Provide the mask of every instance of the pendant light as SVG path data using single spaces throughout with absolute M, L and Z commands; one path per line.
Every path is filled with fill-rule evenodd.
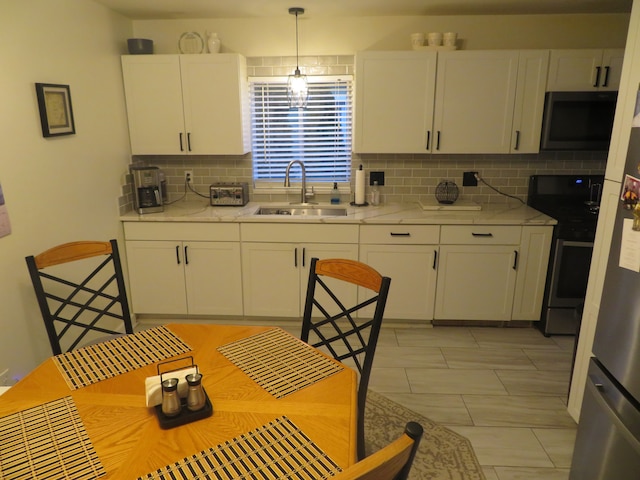
M 294 74 L 288 76 L 287 93 L 290 108 L 306 108 L 308 97 L 308 85 L 306 75 L 301 75 L 299 68 L 298 49 L 298 15 L 304 14 L 304 8 L 297 7 L 289 8 L 289 13 L 296 16 L 296 68 Z

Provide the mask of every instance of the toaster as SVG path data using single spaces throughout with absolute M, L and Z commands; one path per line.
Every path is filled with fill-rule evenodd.
M 241 183 L 218 183 L 210 185 L 210 206 L 242 206 L 246 205 L 249 199 L 248 188 L 248 184 L 245 182 Z

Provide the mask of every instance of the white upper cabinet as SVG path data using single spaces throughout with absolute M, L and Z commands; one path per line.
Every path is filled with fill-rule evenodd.
M 364 52 L 356 54 L 356 117 L 354 137 L 354 151 L 358 153 L 533 153 L 538 151 L 548 62 L 548 51 L 527 51 L 497 50 L 490 51 L 418 52 Z
M 430 151 L 436 74 L 436 52 L 379 52 L 367 51 L 356 54 L 356 85 L 354 151 L 360 153 L 424 153 Z
M 569 91 L 618 90 L 619 86 L 625 49 L 572 49 L 560 50 L 551 50 L 547 87 L 547 91 Z
M 248 90 L 245 58 L 236 54 L 219 54 L 215 55 L 135 55 L 122 57 L 123 74 L 132 154 L 215 154 L 241 155 L 250 151 Z
M 438 57 L 438 68 L 436 84 L 436 97 L 434 117 L 434 153 L 509 153 L 511 144 L 511 131 L 517 82 L 518 64 L 518 51 L 454 51 L 440 53 Z
M 518 76 L 511 134 L 511 153 L 538 153 L 540 146 L 541 128 L 542 124 L 549 58 L 549 50 L 524 50 L 519 52 Z

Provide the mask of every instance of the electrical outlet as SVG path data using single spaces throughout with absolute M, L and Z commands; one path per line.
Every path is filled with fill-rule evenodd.
M 184 179 L 186 183 L 190 183 L 193 182 L 194 177 L 193 176 L 193 171 L 191 170 L 185 170 L 184 173 Z
M 9 369 L 7 368 L 0 372 L 0 386 L 4 386 L 8 385 L 9 375 Z
M 478 181 L 475 175 L 479 172 L 471 171 L 469 172 L 464 172 L 463 175 L 463 186 L 476 186 L 478 185 Z
M 377 181 L 379 186 L 384 186 L 385 182 L 384 176 L 384 172 L 372 172 L 374 171 L 370 172 L 370 185 L 374 185 L 374 182 Z

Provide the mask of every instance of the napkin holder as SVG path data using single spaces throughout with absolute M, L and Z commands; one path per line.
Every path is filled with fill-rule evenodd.
M 204 407 L 196 411 L 192 411 L 187 408 L 187 395 L 188 387 L 185 377 L 192 373 L 198 373 L 198 366 L 193 363 L 193 357 L 190 356 L 159 363 L 157 366 L 158 375 L 153 377 L 146 377 L 145 384 L 147 400 L 147 406 L 153 406 L 161 428 L 164 429 L 169 429 L 211 416 L 213 412 L 213 406 L 204 388 L 205 403 Z M 181 406 L 180 413 L 174 416 L 167 416 L 162 411 L 162 382 L 168 374 L 179 379 L 178 388 L 178 394 L 180 398 Z M 171 363 L 182 361 L 190 359 L 191 365 L 186 368 L 171 369 L 161 372 L 161 367 Z

